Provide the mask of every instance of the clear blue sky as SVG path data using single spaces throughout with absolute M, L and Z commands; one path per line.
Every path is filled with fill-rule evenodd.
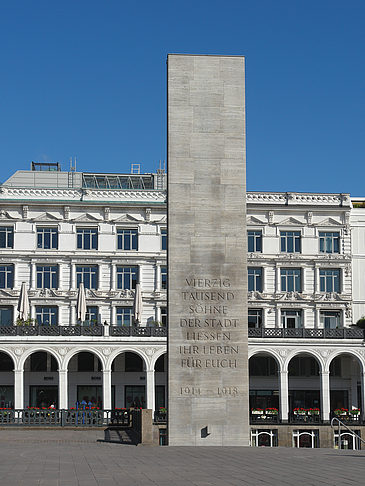
M 156 170 L 159 159 L 166 158 L 166 53 L 233 54 L 246 56 L 247 145 L 248 190 L 288 191 L 350 192 L 354 196 L 364 196 L 365 118 L 365 1 L 290 0 L 158 1 L 81 1 L 2 0 L 0 7 L 0 88 L 0 181 L 4 181 L 15 169 L 28 169 L 31 161 L 60 161 L 66 170 L 71 156 L 77 156 L 77 169 L 81 171 L 129 172 L 131 162 L 140 162 L 144 172 Z

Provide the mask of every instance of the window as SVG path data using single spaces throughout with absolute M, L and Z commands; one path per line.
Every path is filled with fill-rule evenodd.
M 57 228 L 53 228 L 37 227 L 37 248 L 42 249 L 58 249 L 58 232 Z
M 340 236 L 339 232 L 319 232 L 320 248 L 320 253 L 339 253 L 340 251 Z
M 98 266 L 76 266 L 77 287 L 79 287 L 80 283 L 83 282 L 85 289 L 97 289 L 98 283 Z
M 283 310 L 281 311 L 281 315 L 282 327 L 285 328 L 301 328 L 302 326 L 302 311 L 300 310 Z
M 278 430 L 266 429 L 257 429 L 255 430 L 251 430 L 251 443 L 252 447 L 258 447 L 262 446 L 269 447 L 277 447 L 278 443 Z
M 167 307 L 161 307 L 160 310 L 161 322 L 164 327 L 167 327 Z
M 37 289 L 58 289 L 58 266 L 36 266 Z
M 262 309 L 248 309 L 248 327 L 251 328 L 261 328 L 262 326 L 262 317 L 263 313 Z
M 117 232 L 117 248 L 123 250 L 138 250 L 138 231 L 135 229 L 118 229 Z
M 94 306 L 87 306 L 85 318 L 85 320 L 83 323 L 84 326 L 90 326 L 97 325 L 99 316 L 98 311 L 98 307 Z
M 12 326 L 13 322 L 13 307 L 11 306 L 1 306 L 0 309 L 0 325 L 3 326 Z
M 40 306 L 36 306 L 36 318 L 38 325 L 57 325 L 58 323 L 58 308 L 56 307 Z
M 3 289 L 9 289 L 13 288 L 14 272 L 14 266 L 12 265 L 1 265 L 0 268 L 0 288 Z
M 252 268 L 248 268 L 248 291 L 256 291 L 261 292 L 262 290 L 262 268 L 256 268 L 250 267 Z
M 341 327 L 341 312 L 339 311 L 320 311 L 320 322 L 323 328 L 326 329 L 335 329 Z
M 340 269 L 324 269 L 320 271 L 320 292 L 340 292 Z
M 117 307 L 116 311 L 117 325 L 118 326 L 123 326 L 130 327 L 133 323 L 133 308 L 131 307 Z
M 248 236 L 248 252 L 262 252 L 262 231 L 249 231 L 247 232 Z
M 166 249 L 167 251 L 167 229 L 161 229 L 161 250 L 165 251 Z
M 167 289 L 167 267 L 163 266 L 160 270 L 161 270 L 161 289 Z
M 98 230 L 95 228 L 78 228 L 77 231 L 77 248 L 80 249 L 86 250 L 97 249 L 98 247 Z
M 319 446 L 319 430 L 293 430 L 293 447 L 318 448 Z
M 281 268 L 281 292 L 301 292 L 301 269 L 291 269 Z
M 0 248 L 13 248 L 14 232 L 14 231 L 13 227 L 0 227 Z
M 127 290 L 135 289 L 138 279 L 138 267 L 117 267 L 117 288 Z
M 278 367 L 276 362 L 274 358 L 270 356 L 263 356 L 252 356 L 249 361 L 249 376 L 277 376 L 278 371 Z
M 290 253 L 300 253 L 301 251 L 301 233 L 298 231 L 281 231 L 280 233 L 281 247 L 281 252 Z

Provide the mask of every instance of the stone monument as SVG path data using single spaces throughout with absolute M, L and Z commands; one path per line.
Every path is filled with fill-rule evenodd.
M 185 445 L 240 446 L 249 444 L 247 308 L 246 203 L 245 174 L 245 132 L 244 57 L 229 56 L 181 55 L 170 54 L 167 61 L 168 77 L 168 329 L 168 423 L 169 445 Z

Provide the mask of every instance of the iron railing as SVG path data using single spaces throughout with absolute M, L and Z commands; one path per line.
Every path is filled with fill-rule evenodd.
M 248 328 L 248 337 L 265 338 L 312 338 L 319 339 L 323 338 L 332 339 L 365 339 L 364 329 L 356 328 L 323 329 L 311 328 L 288 328 L 290 329 L 282 328 Z
M 100 325 L 94 326 L 56 326 L 52 325 L 48 326 L 0 326 L 0 335 L 3 336 L 97 336 L 97 337 L 106 335 L 105 334 L 104 326 Z M 109 326 L 109 336 L 134 337 L 167 337 L 167 331 L 166 327 L 135 327 L 113 326 Z
M 354 436 L 361 442 L 365 445 L 365 440 L 359 436 L 356 432 L 351 429 L 341 420 L 337 417 L 333 417 L 331 421 L 331 428 L 335 429 L 335 422 L 337 422 L 338 436 L 338 448 L 342 450 L 342 440 L 341 427 L 345 428 L 346 430 Z

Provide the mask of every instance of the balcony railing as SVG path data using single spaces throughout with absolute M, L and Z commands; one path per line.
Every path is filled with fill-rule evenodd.
M 50 326 L 0 326 L 0 336 L 88 336 L 97 337 L 106 335 L 105 330 L 105 326 L 98 325 L 96 326 L 56 326 L 52 325 Z M 135 327 L 113 326 L 108 326 L 110 336 L 131 337 L 167 337 L 167 331 L 166 327 Z
M 319 409 L 302 409 L 298 410 L 293 410 L 289 413 L 288 420 L 289 424 L 307 425 L 316 424 L 323 424 L 321 413 Z M 275 424 L 282 424 L 279 413 L 271 413 L 266 410 L 261 410 L 257 409 L 255 410 L 251 410 L 250 415 L 250 424 L 254 425 Z M 348 411 L 340 414 L 331 411 L 330 418 L 334 417 L 338 418 L 347 425 L 355 426 L 364 424 L 364 421 L 359 410 L 356 414 L 352 411 Z
M 248 328 L 248 337 L 265 338 L 310 338 L 319 339 L 323 338 L 334 339 L 364 339 L 364 329 L 356 328 L 321 329 L 315 328 Z

